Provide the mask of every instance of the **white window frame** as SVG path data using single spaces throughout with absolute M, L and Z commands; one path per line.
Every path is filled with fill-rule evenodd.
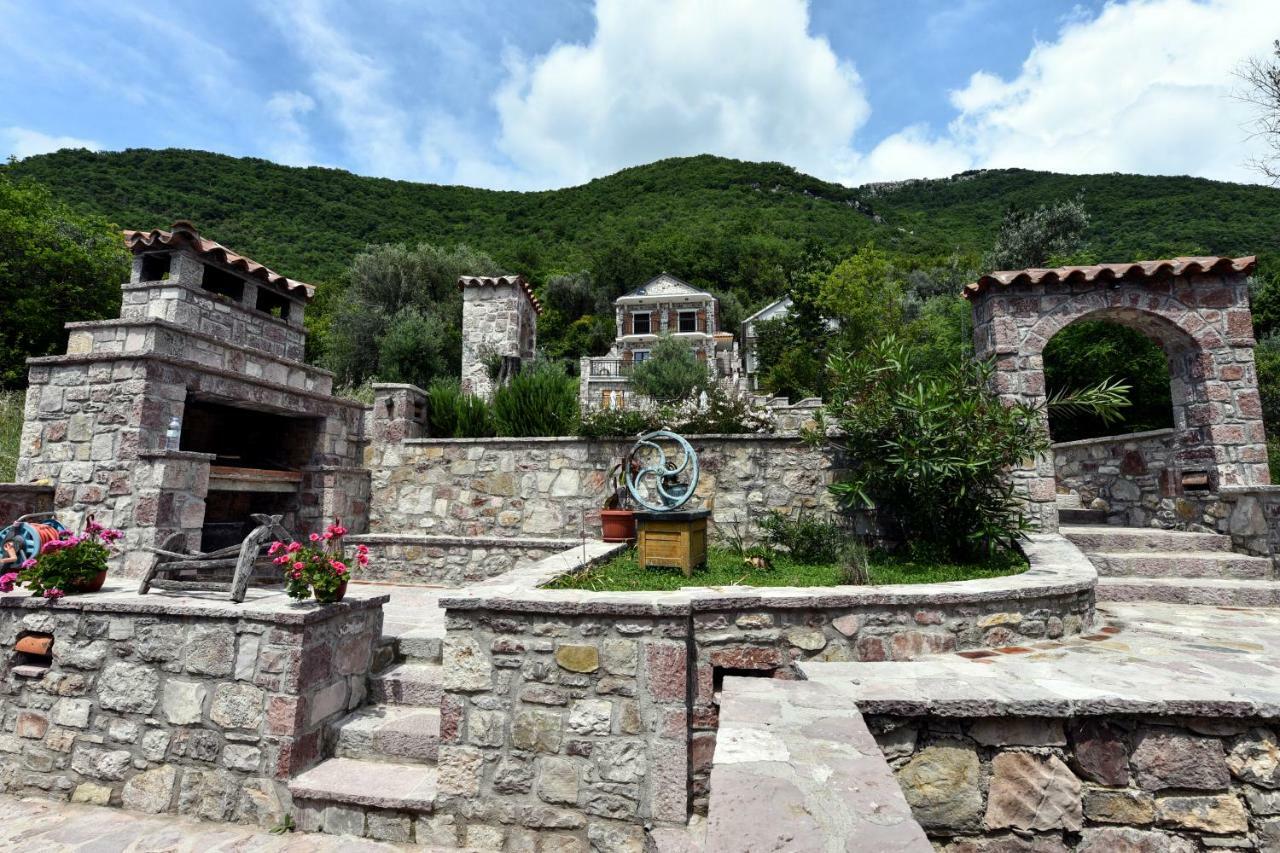
M 698 313 L 698 309 L 679 309 L 677 313 L 677 331 L 683 333 L 696 333 L 698 330 L 698 322 L 697 317 Z M 688 330 L 682 329 L 682 322 L 686 314 L 692 316 L 692 328 Z
M 633 311 L 631 315 L 632 319 L 632 333 L 637 335 L 644 334 L 653 334 L 653 311 Z M 645 317 L 648 328 L 645 332 L 641 332 L 636 329 L 636 319 L 642 315 Z
M 651 350 L 634 350 L 632 353 L 632 360 L 633 364 L 637 364 L 646 360 L 650 357 Z

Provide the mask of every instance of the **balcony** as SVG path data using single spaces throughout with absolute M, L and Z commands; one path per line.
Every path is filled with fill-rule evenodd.
M 599 358 L 590 358 L 588 366 L 588 379 L 628 379 L 634 366 L 634 362 L 619 359 Z

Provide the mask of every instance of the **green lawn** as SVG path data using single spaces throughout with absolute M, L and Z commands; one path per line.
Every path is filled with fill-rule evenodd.
M 843 584 L 841 569 L 834 565 L 812 565 L 796 562 L 783 555 L 775 556 L 772 568 L 763 570 L 750 568 L 732 551 L 712 548 L 709 552 L 707 566 L 695 572 L 692 578 L 686 579 L 678 569 L 639 567 L 634 548 L 606 563 L 579 574 L 565 576 L 547 586 L 554 589 L 583 589 L 599 591 L 636 591 L 675 590 L 685 586 L 834 586 Z M 871 554 L 869 570 L 872 585 L 929 583 L 1004 576 L 1021 573 L 1028 568 L 1025 558 L 1011 553 L 981 565 L 924 563 L 883 554 Z
M 13 481 L 18 453 L 22 426 L 25 394 L 21 391 L 10 391 L 0 390 L 0 483 Z

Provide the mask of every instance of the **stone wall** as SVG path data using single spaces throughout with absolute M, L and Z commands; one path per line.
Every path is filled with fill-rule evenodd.
M 573 438 L 494 438 L 486 439 L 409 439 L 394 443 L 370 443 L 365 456 L 372 474 L 371 533 L 575 537 L 584 527 L 589 538 L 599 531 L 599 511 L 606 495 L 606 472 L 631 446 L 632 440 L 589 440 Z M 698 454 L 702 473 L 696 494 L 704 500 L 714 498 L 713 521 L 721 528 L 736 522 L 749 532 L 755 519 L 770 509 L 789 511 L 807 508 L 829 511 L 835 507 L 826 487 L 840 475 L 830 451 L 812 448 L 796 439 L 749 435 L 688 437 Z
M 1114 853 L 1121 850 L 1184 853 L 1213 849 L 1280 850 L 1280 745 L 1274 720 L 1151 716 L 1113 714 L 1055 719 L 1031 717 L 954 718 L 873 716 L 866 719 L 891 764 L 916 818 L 943 853 L 1018 849 L 1062 853 Z
M 16 483 L 0 483 L 0 529 L 23 515 L 52 511 L 54 490 L 53 486 Z
M 360 573 L 361 580 L 459 587 L 504 575 L 522 564 L 535 562 L 570 549 L 578 543 L 573 540 L 540 538 L 468 537 L 433 535 L 366 534 L 349 536 L 346 541 L 351 547 L 364 543 L 369 549 L 370 564 Z
M 151 813 L 174 812 L 208 819 L 277 825 L 290 808 L 286 780 L 324 757 L 327 725 L 364 701 L 369 662 L 382 630 L 381 606 L 388 596 L 350 597 L 342 604 L 294 606 L 282 597 L 252 591 L 245 604 L 157 595 L 141 596 L 109 588 L 100 593 L 67 598 L 53 606 L 19 592 L 0 596 L 0 643 L 7 652 L 0 664 L 0 790 L 19 795 L 34 795 L 116 806 Z M 16 639 L 32 633 L 53 636 L 52 662 L 42 674 L 26 668 L 33 661 L 12 652 Z
M 515 357 L 523 361 L 532 360 L 536 351 L 536 332 L 538 308 L 530 296 L 527 283 L 519 276 L 485 277 L 468 277 L 460 279 L 463 297 L 461 381 L 464 390 L 487 399 L 493 395 L 494 383 L 487 360 L 494 358 Z
M 1182 492 L 1179 466 L 1176 460 L 1178 435 L 1172 428 L 1131 434 L 1055 443 L 1052 448 L 1057 488 L 1079 496 L 1082 508 L 1102 509 L 1112 513 L 1112 518 L 1129 526 L 1144 526 L 1156 519 L 1172 524 L 1178 522 L 1172 503 Z

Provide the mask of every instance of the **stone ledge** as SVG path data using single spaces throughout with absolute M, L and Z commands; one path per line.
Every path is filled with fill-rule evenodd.
M 52 494 L 55 490 L 53 485 L 38 483 L 0 483 L 0 494 L 13 493 L 47 493 Z
M 1090 592 L 1097 584 L 1097 572 L 1087 557 L 1063 537 L 1056 534 L 1033 534 L 1022 544 L 1032 567 L 1020 575 L 945 583 L 867 587 L 845 586 L 817 588 L 779 587 L 692 587 L 670 592 L 596 592 L 577 590 L 549 590 L 535 587 L 613 555 L 590 551 L 590 561 L 574 561 L 575 549 L 503 575 L 440 601 L 442 607 L 457 609 L 481 609 L 568 614 L 677 615 L 723 609 L 779 608 L 784 609 L 838 608 L 886 605 L 946 605 L 1028 600 Z
M 451 547 L 455 546 L 506 549 L 534 548 L 568 550 L 580 545 L 579 540 L 552 538 L 489 536 L 475 536 L 434 534 L 381 533 L 348 535 L 345 540 L 353 544 L 384 545 L 416 545 L 430 547 Z
M 1170 437 L 1176 435 L 1176 431 L 1173 427 L 1131 433 L 1052 443 L 1052 448 L 1056 450 L 1103 444 L 1118 444 L 1131 441 L 1137 441 L 1154 438 Z
M 529 437 L 437 438 L 408 438 L 396 443 L 407 446 L 462 445 L 561 444 L 586 444 L 590 445 L 634 443 L 635 436 L 618 436 L 594 438 L 575 436 L 537 436 Z M 760 433 L 742 434 L 688 434 L 682 437 L 691 442 L 701 440 L 763 442 L 770 441 L 791 444 L 804 444 L 796 435 Z
M 127 282 L 121 285 L 122 292 L 179 288 L 203 301 L 230 309 L 256 321 L 262 321 L 279 326 L 291 332 L 305 334 L 305 327 L 300 324 L 294 324 L 271 315 L 248 307 L 240 303 L 215 297 L 210 292 L 175 279 L 167 279 L 160 281 Z M 258 284 L 262 284 L 261 280 L 254 280 Z M 302 304 L 306 305 L 309 300 L 305 300 Z
M 282 592 L 250 588 L 244 602 L 239 604 L 226 600 L 225 594 L 212 592 L 180 594 L 169 591 L 153 591 L 146 595 L 138 595 L 135 581 L 110 580 L 101 592 L 66 597 L 55 602 L 32 596 L 20 589 L 0 596 L 0 609 L 20 609 L 36 611 L 71 611 L 167 615 L 251 621 L 290 625 L 306 625 L 321 622 L 350 612 L 381 607 L 391 599 L 389 594 L 371 593 L 350 589 L 342 602 L 322 606 L 314 601 L 296 602 Z
M 192 451 L 186 451 L 166 449 L 149 449 L 138 451 L 138 459 L 171 459 L 180 461 L 211 462 L 217 458 L 217 454 Z

